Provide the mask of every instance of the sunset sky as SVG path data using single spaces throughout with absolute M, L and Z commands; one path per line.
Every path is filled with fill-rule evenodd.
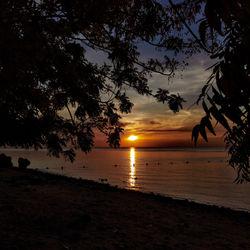
M 123 115 L 122 122 L 125 130 L 121 138 L 121 147 L 150 147 L 193 146 L 193 142 L 191 140 L 192 127 L 197 124 L 204 115 L 204 111 L 198 106 L 196 104 L 192 106 L 199 96 L 202 86 L 206 81 L 210 73 L 210 72 L 206 70 L 212 63 L 206 55 L 199 54 L 192 57 L 188 60 L 189 65 L 183 72 L 176 72 L 176 77 L 169 83 L 166 76 L 163 76 L 155 73 L 149 81 L 149 85 L 151 89 L 163 88 L 167 89 L 172 93 L 179 93 L 186 101 L 184 105 L 184 109 L 175 114 L 168 108 L 167 104 L 157 103 L 155 99 L 151 97 L 141 96 L 132 90 L 128 90 L 128 94 L 134 104 L 131 114 Z M 208 132 L 209 143 L 206 143 L 203 139 L 199 139 L 198 146 L 220 146 L 224 145 L 223 140 L 223 130 L 220 125 L 217 125 L 215 130 L 217 135 L 216 137 Z M 96 134 L 95 146 L 100 147 L 106 146 L 106 138 L 99 134 Z M 126 140 L 130 135 L 134 135 L 138 136 L 138 140 L 133 141 Z

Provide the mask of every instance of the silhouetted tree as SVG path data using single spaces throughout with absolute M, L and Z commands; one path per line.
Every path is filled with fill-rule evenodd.
M 250 78 L 249 74 L 250 60 L 250 2 L 247 0 L 208 0 L 199 2 L 205 2 L 203 17 L 200 21 L 199 28 L 199 38 L 193 36 L 202 49 L 211 56 L 209 57 L 217 61 L 211 67 L 212 73 L 204 86 L 198 99 L 197 104 L 202 100 L 202 105 L 206 115 L 201 119 L 200 124 L 195 126 L 192 133 L 192 137 L 196 144 L 199 134 L 207 141 L 206 128 L 215 135 L 214 129 L 210 121 L 212 117 L 226 129 L 225 140 L 228 147 L 228 152 L 230 156 L 229 164 L 237 170 L 237 175 L 236 182 L 250 181 L 250 116 L 249 112 L 250 106 Z M 184 23 L 188 15 L 193 15 L 192 8 L 197 5 L 197 1 L 184 1 L 179 5 L 176 6 L 170 1 L 176 14 Z
M 172 110 L 178 111 L 183 100 L 180 96 L 172 94 L 165 90 L 161 89 L 156 93 L 151 92 L 147 84 L 147 78 L 154 71 L 171 77 L 177 67 L 181 67 L 185 64 L 173 58 L 180 51 L 191 54 L 194 49 L 191 42 L 185 41 L 180 37 L 174 35 L 176 24 L 162 6 L 153 0 L 138 1 L 96 0 L 43 0 L 39 1 L 31 0 L 7 0 L 0 2 L 0 112 L 1 119 L 0 128 L 0 146 L 14 146 L 27 148 L 32 147 L 36 149 L 43 147 L 48 148 L 50 154 L 58 156 L 62 153 L 72 161 L 75 155 L 74 150 L 79 147 L 85 152 L 89 151 L 93 145 L 94 129 L 98 129 L 107 136 L 108 143 L 112 146 L 118 146 L 121 130 L 119 122 L 121 113 L 129 113 L 133 105 L 126 94 L 126 86 L 135 89 L 139 94 L 155 96 L 158 101 L 167 102 Z M 139 42 L 162 49 L 165 56 L 162 61 L 150 58 L 146 61 L 141 59 L 139 50 L 137 46 Z M 101 52 L 104 57 L 104 64 L 91 62 L 87 57 L 85 51 L 95 50 Z M 61 113 L 66 110 L 69 114 L 68 119 Z M 168 50 L 173 52 L 172 58 L 167 54 Z

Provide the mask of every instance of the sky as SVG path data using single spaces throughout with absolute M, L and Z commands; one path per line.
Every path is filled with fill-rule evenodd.
M 151 97 L 141 96 L 137 94 L 134 90 L 128 90 L 128 95 L 134 104 L 134 106 L 131 113 L 123 116 L 121 121 L 124 129 L 124 134 L 121 135 L 121 147 L 181 147 L 185 146 L 192 147 L 195 145 L 191 140 L 192 128 L 201 121 L 200 120 L 205 114 L 201 107 L 195 104 L 194 104 L 198 97 L 202 88 L 210 74 L 210 72 L 206 70 L 212 63 L 206 55 L 198 54 L 188 60 L 189 65 L 183 72 L 176 72 L 176 77 L 169 82 L 168 83 L 167 77 L 156 73 L 155 72 L 149 80 L 149 85 L 151 89 L 163 88 L 167 89 L 172 93 L 179 93 L 186 101 L 183 110 L 175 114 L 171 110 L 170 111 L 167 104 L 157 103 L 155 99 Z M 215 129 L 217 136 L 213 136 L 209 131 L 207 132 L 209 141 L 207 144 L 203 139 L 199 138 L 198 142 L 198 146 L 224 146 L 223 137 L 224 130 L 218 124 Z M 107 139 L 97 132 L 94 146 L 99 147 L 108 146 L 105 142 Z M 129 141 L 127 138 L 132 135 L 137 135 L 138 139 L 134 141 Z

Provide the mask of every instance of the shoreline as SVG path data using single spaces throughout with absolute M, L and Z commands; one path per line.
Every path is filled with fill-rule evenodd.
M 193 204 L 204 206 L 215 207 L 213 208 L 220 209 L 230 210 L 233 212 L 241 212 L 246 213 L 250 215 L 250 210 L 245 209 L 241 208 L 235 209 L 230 207 L 222 206 L 210 203 L 201 202 L 187 198 L 180 197 L 176 196 L 165 195 L 160 193 L 149 191 L 145 191 L 138 189 L 138 190 L 130 188 L 119 187 L 118 185 L 113 185 L 107 182 L 103 182 L 95 180 L 87 179 L 86 179 L 79 177 L 79 178 L 62 174 L 50 172 L 46 169 L 43 170 L 35 168 L 28 168 L 24 170 L 20 170 L 16 165 L 12 167 L 18 171 L 25 172 L 32 172 L 40 174 L 48 175 L 49 176 L 53 176 L 56 178 L 65 178 L 66 182 L 68 180 L 71 182 L 77 181 L 85 183 L 91 183 L 99 185 L 103 185 L 112 190 L 118 191 L 117 190 L 123 191 L 134 192 L 143 194 L 147 196 L 154 197 L 158 199 L 168 199 L 176 201 L 185 202 Z
M 201 205 L 219 207 L 217 208 L 229 209 L 233 211 L 245 212 L 249 214 L 250 214 L 250 209 L 238 207 L 233 207 L 215 204 L 211 202 L 205 202 L 197 200 L 190 198 L 186 198 L 179 196 L 170 195 L 162 193 L 144 190 L 141 188 L 134 189 L 132 188 L 128 188 L 116 185 L 113 185 L 108 182 L 104 182 L 96 180 L 82 178 L 80 177 L 76 177 L 68 175 L 52 172 L 46 169 L 30 168 L 28 169 L 51 175 L 60 176 L 68 178 L 71 178 L 82 181 L 88 181 L 93 182 L 99 184 L 107 185 L 116 189 L 122 189 L 130 191 L 138 192 L 150 195 L 157 196 L 164 198 L 168 198 L 173 199 L 179 201 L 186 201 L 192 203 L 196 203 Z
M 22 170 L 15 168 L 0 168 L 0 221 L 2 228 L 0 235 L 2 249 L 42 249 L 146 249 L 187 248 L 198 249 L 247 248 L 250 244 L 250 214 L 245 211 L 238 211 L 228 208 L 202 204 L 186 200 L 181 200 L 154 194 L 119 188 L 98 182 L 42 172 L 32 169 Z

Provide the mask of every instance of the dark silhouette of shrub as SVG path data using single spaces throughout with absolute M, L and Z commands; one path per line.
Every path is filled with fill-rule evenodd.
M 21 158 L 21 156 L 18 160 L 18 167 L 22 169 L 26 169 L 29 164 L 30 166 L 30 161 L 28 159 L 24 158 Z
M 12 162 L 11 157 L 7 156 L 6 155 L 2 153 L 1 155 L 0 153 L 0 167 L 13 167 L 13 163 Z

